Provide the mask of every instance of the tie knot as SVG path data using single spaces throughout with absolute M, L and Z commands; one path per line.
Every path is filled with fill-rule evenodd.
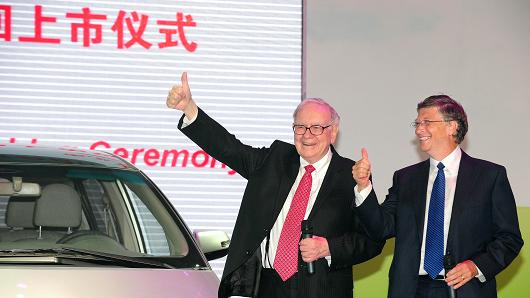
M 306 173 L 310 174 L 315 170 L 314 166 L 310 165 L 306 165 L 308 166 L 305 166 Z
M 441 170 L 445 168 L 445 166 L 441 161 L 440 163 L 438 163 L 437 167 L 440 171 Z

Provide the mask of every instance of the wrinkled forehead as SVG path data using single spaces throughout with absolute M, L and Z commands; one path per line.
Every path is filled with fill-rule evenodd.
M 294 123 L 299 124 L 313 125 L 316 124 L 322 125 L 331 122 L 331 112 L 327 106 L 321 104 L 315 103 L 308 103 L 300 108 L 294 119 Z

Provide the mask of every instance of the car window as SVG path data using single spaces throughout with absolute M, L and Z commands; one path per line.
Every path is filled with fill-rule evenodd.
M 177 214 L 173 211 L 157 189 L 141 172 L 111 169 L 39 166 L 9 166 L 9 170 L 0 167 L 0 179 L 11 181 L 16 177 L 24 182 L 38 184 L 40 188 L 40 195 L 19 197 L 0 197 L 0 250 L 16 249 L 73 248 L 138 258 L 158 258 L 185 266 L 195 266 L 202 259 L 186 228 Z
M 128 195 L 131 199 L 132 205 L 137 215 L 140 230 L 142 231 L 143 240 L 145 244 L 147 253 L 153 255 L 170 255 L 169 247 L 166 236 L 162 227 L 140 198 L 130 189 L 126 187 Z

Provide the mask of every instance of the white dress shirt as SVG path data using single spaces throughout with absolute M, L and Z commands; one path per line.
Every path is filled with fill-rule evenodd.
M 428 213 L 430 202 L 433 185 L 438 172 L 437 164 L 441 162 L 444 164 L 445 186 L 444 222 L 444 252 L 446 252 L 449 227 L 454 199 L 458 171 L 462 153 L 458 146 L 456 149 L 441 161 L 437 161 L 430 157 L 430 164 L 429 175 L 426 198 L 425 214 L 422 241 L 419 275 L 428 275 L 424 268 L 425 246 L 425 242 L 427 229 Z M 442 270 L 440 274 L 444 276 L 445 270 Z
M 272 228 L 270 232 L 269 248 L 267 253 L 266 248 L 267 238 L 264 239 L 261 244 L 261 250 L 263 263 L 262 265 L 266 268 L 272 268 L 273 266 L 275 257 L 282 228 L 284 223 L 296 190 L 305 172 L 305 166 L 310 164 L 301 157 L 300 158 L 300 165 L 297 177 Z M 312 165 L 316 168 L 311 174 L 312 176 L 312 184 L 308 203 L 304 218 L 307 219 L 312 209 L 326 173 L 332 157 L 332 151 L 329 149 L 326 155 L 321 159 Z M 329 263 L 332 257 L 326 257 Z

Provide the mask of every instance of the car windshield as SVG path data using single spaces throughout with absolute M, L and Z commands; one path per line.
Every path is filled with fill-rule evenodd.
M 46 165 L 0 165 L 0 184 L 23 190 L 18 193 L 0 195 L 0 251 L 4 254 L 49 254 L 71 252 L 89 252 L 97 256 L 113 256 L 120 260 L 145 260 L 144 264 L 162 263 L 174 268 L 197 267 L 207 266 L 191 239 L 190 235 L 179 217 L 152 182 L 139 171 L 101 168 Z

